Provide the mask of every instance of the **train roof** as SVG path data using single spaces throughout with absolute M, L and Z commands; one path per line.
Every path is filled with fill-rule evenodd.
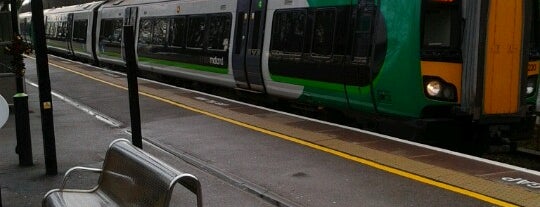
M 83 11 L 90 11 L 99 6 L 103 4 L 106 1 L 93 1 L 95 2 L 90 2 L 88 3 L 62 7 L 49 9 L 44 10 L 44 13 L 50 14 L 61 13 L 69 13 Z
M 181 3 L 196 2 L 201 2 L 210 1 L 208 0 L 111 0 L 113 1 L 109 1 L 102 6 L 105 7 L 116 7 L 132 5 L 149 4 L 153 3 L 168 2 L 177 2 Z

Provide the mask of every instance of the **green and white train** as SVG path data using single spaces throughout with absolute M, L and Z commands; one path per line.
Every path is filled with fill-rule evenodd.
M 104 64 L 124 65 L 122 30 L 125 19 L 136 19 L 137 60 L 140 69 L 170 76 L 251 92 L 321 108 L 329 108 L 344 112 L 366 123 L 378 122 L 380 127 L 388 123 L 401 122 L 415 130 L 408 130 L 413 136 L 419 136 L 432 129 L 443 135 L 454 131 L 439 131 L 439 126 L 454 125 L 470 134 L 501 134 L 516 137 L 514 132 L 533 129 L 540 61 L 539 0 L 144 0 L 112 0 L 45 10 L 48 45 L 49 51 Z M 30 34 L 31 14 L 21 14 L 21 28 L 24 35 Z

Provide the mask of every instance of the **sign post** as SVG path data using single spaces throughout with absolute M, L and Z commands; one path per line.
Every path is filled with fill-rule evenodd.
M 52 99 L 50 79 L 47 53 L 46 48 L 45 32 L 43 8 L 43 4 L 41 0 L 31 1 L 32 21 L 34 36 L 34 42 L 37 72 L 38 76 L 39 92 L 40 105 L 42 124 L 44 151 L 46 171 L 47 175 L 58 175 L 57 164 L 56 151 L 54 131 Z

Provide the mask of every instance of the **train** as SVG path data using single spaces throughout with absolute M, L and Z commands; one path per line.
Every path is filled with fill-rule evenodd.
M 126 23 L 133 24 L 135 33 L 136 62 L 141 71 L 233 89 L 246 96 L 254 95 L 343 113 L 357 121 L 358 126 L 389 134 L 402 132 L 415 139 L 429 136 L 438 139 L 447 135 L 473 146 L 480 143 L 518 140 L 530 135 L 534 127 L 540 63 L 540 0 L 143 0 L 110 0 L 44 10 L 48 51 L 101 65 L 107 64 L 125 66 L 123 29 Z M 22 36 L 31 41 L 32 21 L 30 13 L 21 13 L 19 19 Z M 405 128 L 395 129 L 396 123 Z

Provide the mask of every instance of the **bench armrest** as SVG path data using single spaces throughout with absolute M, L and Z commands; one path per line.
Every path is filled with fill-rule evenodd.
M 66 184 L 70 177 L 73 172 L 80 171 L 96 173 L 101 173 L 102 171 L 102 169 L 97 168 L 93 168 L 77 166 L 76 167 L 70 168 L 65 174 L 60 189 L 64 189 Z

